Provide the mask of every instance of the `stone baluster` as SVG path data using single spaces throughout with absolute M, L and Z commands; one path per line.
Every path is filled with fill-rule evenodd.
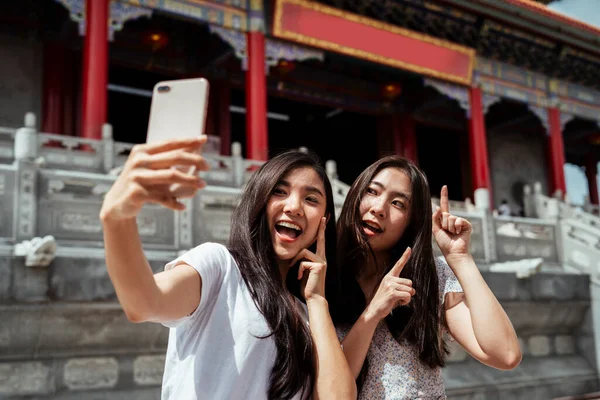
M 337 169 L 337 165 L 335 161 L 333 160 L 328 160 L 325 165 L 327 174 L 330 180 L 337 180 L 338 178 Z
M 532 218 L 536 218 L 537 216 L 535 210 L 535 200 L 533 194 L 531 185 L 526 184 L 523 188 L 523 193 L 524 213 L 525 217 Z
M 242 148 L 240 142 L 234 142 L 231 147 L 231 151 L 233 175 L 233 182 L 236 187 L 241 187 L 244 182 L 244 167 L 242 153 Z
M 193 233 L 194 231 L 194 224 L 196 213 L 196 209 L 195 205 L 197 201 L 198 195 L 191 198 L 183 198 L 178 200 L 185 205 L 184 211 L 175 212 L 175 229 L 177 230 L 176 235 L 176 246 L 181 253 L 189 250 L 193 247 L 194 241 Z
M 35 237 L 36 229 L 37 205 L 37 193 L 38 147 L 36 123 L 36 115 L 30 112 L 25 115 L 25 126 L 16 131 L 14 145 L 15 163 L 17 170 L 18 183 L 17 186 L 17 200 L 15 203 L 15 220 L 17 228 L 16 233 L 17 240 L 30 239 Z
M 115 152 L 115 148 L 113 136 L 113 129 L 111 124 L 105 123 L 102 127 L 103 155 L 103 168 L 105 173 L 109 173 L 115 165 L 115 159 L 116 157 Z
M 475 207 L 480 210 L 490 210 L 490 197 L 489 190 L 486 188 L 479 188 L 474 191 L 474 195 Z
M 24 126 L 16 131 L 14 142 L 14 154 L 15 160 L 22 160 L 33 161 L 37 158 L 38 152 L 37 132 L 36 125 L 36 117 L 34 113 L 30 112 L 25 114 Z

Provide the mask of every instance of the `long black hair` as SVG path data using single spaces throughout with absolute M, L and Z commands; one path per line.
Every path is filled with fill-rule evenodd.
M 409 223 L 401 238 L 392 248 L 389 265 L 378 265 L 378 280 L 382 280 L 409 245 L 411 249 L 411 256 L 400 276 L 411 280 L 417 292 L 407 307 L 397 307 L 385 319 L 388 328 L 398 342 L 405 341 L 416 347 L 420 360 L 431 367 L 440 367 L 444 365 L 444 356 L 448 353 L 442 337 L 443 318 L 439 295 L 438 279 L 432 246 L 432 211 L 430 189 L 425 175 L 413 162 L 398 156 L 388 156 L 380 159 L 363 171 L 352 185 L 347 195 L 338 220 L 338 269 L 340 291 L 332 291 L 332 298 L 328 298 L 333 319 L 336 326 L 351 327 L 366 308 L 366 298 L 358 283 L 358 279 L 361 275 L 369 258 L 375 256 L 362 230 L 360 203 L 370 183 L 379 172 L 387 168 L 395 168 L 406 173 L 411 183 L 411 215 Z M 366 359 L 357 382 L 361 387 L 369 367 Z
M 314 153 L 291 150 L 275 156 L 262 165 L 251 177 L 246 186 L 238 204 L 232 215 L 229 249 L 237 263 L 243 278 L 257 307 L 264 316 L 271 330 L 271 335 L 276 343 L 277 355 L 270 376 L 269 399 L 290 399 L 300 391 L 303 399 L 311 396 L 314 387 L 315 373 L 312 338 L 308 327 L 302 322 L 295 305 L 288 292 L 299 294 L 299 283 L 297 279 L 288 279 L 285 283 L 281 276 L 273 246 L 266 213 L 266 205 L 276 186 L 286 174 L 295 169 L 306 167 L 312 168 L 319 176 L 324 183 L 326 202 L 326 213 L 330 216 L 326 228 L 326 254 L 328 266 L 336 266 L 336 237 L 335 214 L 331 184 L 319 159 Z

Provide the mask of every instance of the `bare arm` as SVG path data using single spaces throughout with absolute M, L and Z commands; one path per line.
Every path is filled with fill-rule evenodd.
M 441 191 L 440 206 L 432 216 L 432 225 L 434 237 L 444 256 L 463 288 L 464 294 L 447 295 L 445 306 L 445 315 L 449 331 L 460 345 L 482 363 L 500 369 L 514 369 L 520 362 L 522 357 L 517 336 L 508 317 L 500 304 L 485 282 L 469 251 L 469 244 L 473 226 L 465 219 L 449 214 L 448 188 L 444 186 Z
M 203 186 L 204 182 L 196 176 L 188 175 L 171 167 L 178 165 L 194 166 L 199 170 L 208 170 L 208 164 L 196 151 L 206 142 L 206 137 L 193 139 L 173 140 L 166 143 L 138 145 L 134 147 L 121 173 L 105 197 L 100 214 L 100 219 L 103 225 L 107 269 L 119 300 L 128 318 L 134 322 L 155 321 L 159 322 L 177 319 L 192 312 L 200 302 L 201 282 L 199 275 L 192 267 L 185 265 L 154 275 L 144 254 L 137 227 L 136 217 L 145 203 L 152 202 L 158 203 L 173 210 L 182 210 L 185 206 L 175 199 L 169 191 L 170 184 L 177 183 L 189 188 L 194 192 Z
M 297 279 L 304 279 L 301 284 L 302 292 L 307 304 L 310 330 L 313 342 L 313 355 L 316 373 L 313 394 L 313 400 L 356 399 L 357 393 L 356 384 L 342 350 L 329 312 L 328 303 L 325 297 L 325 280 L 327 267 L 325 249 L 325 230 L 327 218 L 322 217 L 318 232 L 316 254 L 306 249 L 302 250 L 289 265 L 294 265 L 297 261 L 304 260 L 300 264 Z
M 518 366 L 522 357 L 517 336 L 511 323 L 504 310 L 482 277 L 472 257 L 452 258 L 447 260 L 456 275 L 464 290 L 464 294 L 456 293 L 447 294 L 445 305 L 446 320 L 449 332 L 461 346 L 475 358 L 485 364 L 499 369 L 508 370 Z
M 201 294 L 201 280 L 199 275 L 190 265 L 182 264 L 170 270 L 154 275 L 147 260 L 144 255 L 135 220 L 113 221 L 103 221 L 107 269 L 120 303 L 129 320 L 133 322 L 161 322 L 178 319 L 193 312 L 199 303 Z
M 314 400 L 344 399 L 356 399 L 357 395 L 356 384 L 339 342 L 329 313 L 327 301 L 323 298 L 308 300 L 307 305 L 310 323 L 310 327 L 313 340 L 315 357 L 317 368 L 317 373 L 313 395 Z
M 376 317 L 371 315 L 369 311 L 365 310 L 342 341 L 343 351 L 355 380 L 358 378 L 368 352 L 371 342 L 379 321 Z
M 412 281 L 399 277 L 401 272 L 409 258 L 412 250 L 408 247 L 402 256 L 386 276 L 382 279 L 377 291 L 363 313 L 358 319 L 342 342 L 345 356 L 352 371 L 354 378 L 358 378 L 366 357 L 374 334 L 378 324 L 383 319 L 398 305 L 407 305 L 416 291 L 412 287 Z

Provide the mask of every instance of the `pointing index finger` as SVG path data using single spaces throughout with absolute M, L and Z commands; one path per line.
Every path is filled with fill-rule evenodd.
M 440 207 L 442 212 L 449 212 L 449 210 L 448 189 L 446 185 L 444 185 L 441 190 L 440 203 Z
M 325 253 L 326 255 L 325 248 L 325 230 L 327 221 L 327 217 L 322 217 L 320 222 L 317 240 L 316 254 L 323 259 L 325 259 L 326 258 Z
M 399 277 L 399 276 L 406 264 L 411 254 L 411 249 L 412 248 L 408 247 L 407 248 L 401 257 L 392 268 L 389 273 L 392 276 Z

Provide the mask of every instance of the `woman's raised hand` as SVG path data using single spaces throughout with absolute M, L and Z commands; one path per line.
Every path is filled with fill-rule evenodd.
M 174 197 L 170 191 L 171 185 L 176 184 L 192 189 L 193 195 L 199 189 L 205 186 L 205 182 L 197 176 L 181 171 L 174 167 L 195 167 L 197 171 L 204 171 L 209 169 L 209 165 L 199 152 L 202 146 L 206 143 L 207 137 L 203 135 L 197 138 L 179 139 L 174 139 L 167 142 L 138 145 L 134 146 L 120 174 L 111 188 L 105 196 L 100 214 L 101 220 L 122 220 L 135 218 L 145 203 L 152 202 L 157 203 L 174 210 L 181 210 L 186 207 Z
M 462 256 L 469 255 L 469 246 L 472 229 L 470 222 L 463 218 L 450 214 L 449 209 L 448 191 L 447 186 L 444 185 L 441 190 L 440 205 L 433 214 L 432 219 L 432 225 L 433 235 L 441 251 L 445 258 L 456 256 Z
M 411 254 L 411 249 L 407 248 L 401 257 L 387 274 L 383 278 L 375 294 L 367 307 L 366 311 L 374 318 L 378 320 L 384 319 L 395 307 L 406 305 L 410 302 L 412 297 L 416 293 L 411 280 L 399 277 Z
M 327 222 L 327 217 L 322 217 L 320 222 L 317 239 L 316 254 L 307 249 L 300 251 L 291 263 L 292 267 L 297 262 L 301 260 L 298 272 L 298 280 L 303 279 L 301 286 L 301 292 L 307 302 L 312 299 L 319 297 L 325 299 L 325 282 L 327 265 L 325 247 L 325 230 Z

